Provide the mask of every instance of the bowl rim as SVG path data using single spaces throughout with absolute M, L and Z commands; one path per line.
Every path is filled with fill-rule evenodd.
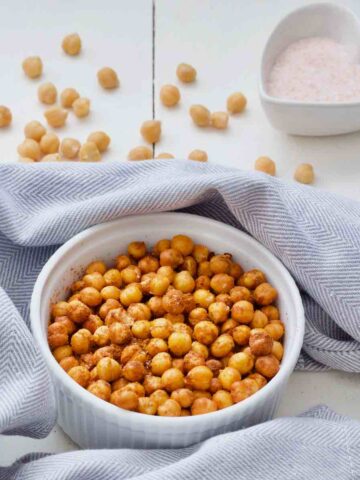
M 298 13 L 316 8 L 331 9 L 350 15 L 358 25 L 360 33 L 360 17 L 355 12 L 345 5 L 336 4 L 332 2 L 318 2 L 303 6 L 292 10 L 277 22 L 266 42 L 265 46 L 262 53 L 260 65 L 260 73 L 258 83 L 258 88 L 261 100 L 272 104 L 308 108 L 318 107 L 327 109 L 331 108 L 336 109 L 344 107 L 360 107 L 360 101 L 328 102 L 317 102 L 315 101 L 303 102 L 299 100 L 286 99 L 270 95 L 266 91 L 263 73 L 263 68 L 267 54 L 267 49 L 270 42 L 279 28 L 281 26 L 287 22 L 291 17 L 297 15 Z
M 36 280 L 31 298 L 30 307 L 31 330 L 47 367 L 56 378 L 57 382 L 71 391 L 74 397 L 80 397 L 81 401 L 93 408 L 113 416 L 113 422 L 121 421 L 132 421 L 136 423 L 142 423 L 147 428 L 155 427 L 159 428 L 178 427 L 182 424 L 192 423 L 195 428 L 198 424 L 202 429 L 209 420 L 208 414 L 180 417 L 162 417 L 142 414 L 122 409 L 93 395 L 75 382 L 60 366 L 53 356 L 46 340 L 42 337 L 41 324 L 41 303 L 42 291 L 46 284 L 46 279 L 56 265 L 67 252 L 93 234 L 111 226 L 116 227 L 129 217 L 140 221 L 146 217 L 157 219 L 161 216 L 166 223 L 166 217 L 170 218 L 176 216 L 180 226 L 181 220 L 188 221 L 202 222 L 208 226 L 215 225 L 227 231 L 235 231 L 238 236 L 255 245 L 268 260 L 275 264 L 288 285 L 292 295 L 292 301 L 296 314 L 296 332 L 287 358 L 282 361 L 280 370 L 273 379 L 255 394 L 244 400 L 229 407 L 211 413 L 213 419 L 223 420 L 222 425 L 227 425 L 227 417 L 232 420 L 235 408 L 239 416 L 272 394 L 282 386 L 294 369 L 303 343 L 305 323 L 305 315 L 299 290 L 290 274 L 282 263 L 270 251 L 254 238 L 230 225 L 209 218 L 187 213 L 171 212 L 160 213 L 128 216 L 108 222 L 95 225 L 82 231 L 71 238 L 55 251 L 46 262 Z

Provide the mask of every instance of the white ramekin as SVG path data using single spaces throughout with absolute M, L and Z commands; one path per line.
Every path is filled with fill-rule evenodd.
M 339 43 L 354 45 L 360 55 L 360 22 L 358 17 L 349 9 L 341 5 L 332 3 L 317 3 L 296 9 L 280 21 L 267 41 L 262 57 L 259 90 L 262 105 L 270 123 L 277 129 L 290 134 L 310 136 L 321 136 L 342 134 L 360 130 L 360 101 L 338 102 L 304 102 L 279 98 L 272 96 L 267 93 L 266 85 L 271 69 L 279 54 L 293 42 L 308 37 L 328 37 Z
M 295 366 L 302 345 L 304 330 L 304 313 L 299 292 L 291 276 L 281 263 L 265 248 L 249 236 L 232 227 L 210 219 L 182 213 L 162 213 L 127 217 L 90 228 L 72 238 L 56 251 L 44 266 L 35 284 L 31 301 L 31 323 L 33 334 L 49 370 L 55 387 L 58 409 L 58 422 L 64 430 L 76 443 L 85 448 L 152 447 L 183 447 L 217 434 L 240 429 L 272 418 L 288 379 Z M 119 254 L 125 251 L 126 245 L 132 240 L 143 240 L 151 245 L 161 238 L 168 238 L 177 233 L 185 233 L 192 237 L 196 243 L 204 243 L 216 252 L 231 252 L 245 269 L 257 267 L 262 269 L 270 281 L 279 291 L 279 306 L 283 321 L 286 325 L 285 352 L 279 373 L 264 388 L 248 399 L 231 407 L 206 415 L 174 418 L 149 416 L 123 410 L 99 399 L 75 383 L 62 369 L 53 357 L 47 343 L 47 330 L 50 303 L 63 299 L 69 291 L 68 287 L 80 274 L 84 266 L 95 259 L 103 259 L 110 262 Z

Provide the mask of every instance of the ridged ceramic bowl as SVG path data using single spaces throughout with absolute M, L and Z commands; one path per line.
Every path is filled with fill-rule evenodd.
M 272 418 L 288 379 L 295 366 L 302 345 L 304 330 L 304 314 L 299 292 L 291 276 L 280 262 L 260 244 L 249 236 L 232 227 L 210 219 L 182 213 L 163 213 L 147 215 L 126 217 L 116 221 L 95 226 L 75 236 L 56 251 L 44 266 L 35 285 L 31 302 L 31 323 L 33 333 L 53 380 L 57 399 L 59 424 L 76 443 L 85 448 L 154 447 L 184 447 L 217 434 L 240 429 Z M 279 291 L 279 305 L 282 320 L 286 325 L 285 350 L 280 371 L 265 387 L 249 398 L 231 407 L 209 414 L 179 418 L 151 416 L 123 410 L 92 395 L 72 380 L 58 364 L 52 355 L 47 342 L 47 330 L 50 303 L 66 298 L 69 291 L 69 285 L 76 280 L 84 267 L 93 260 L 100 259 L 110 262 L 119 254 L 125 251 L 128 243 L 134 240 L 143 240 L 152 246 L 160 238 L 169 238 L 178 233 L 190 235 L 196 243 L 203 243 L 216 252 L 231 252 L 239 263 L 246 269 L 257 267 L 264 271 L 270 281 Z

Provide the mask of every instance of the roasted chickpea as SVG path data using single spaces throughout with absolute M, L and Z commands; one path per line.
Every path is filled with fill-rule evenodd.
M 155 415 L 157 411 L 158 405 L 156 401 L 148 397 L 140 397 L 138 400 L 138 409 L 139 413 L 141 413 L 149 415 Z
M 254 309 L 253 305 L 249 302 L 244 300 L 240 301 L 239 301 L 234 304 L 231 310 L 231 315 L 233 319 L 241 323 L 247 324 L 251 322 L 253 320 L 254 314 Z
M 196 276 L 197 270 L 197 264 L 195 260 L 192 256 L 186 256 L 182 265 L 181 264 L 181 269 L 189 272 L 193 277 Z
M 205 345 L 210 345 L 215 341 L 218 336 L 218 330 L 217 326 L 213 323 L 209 321 L 201 321 L 195 325 L 194 330 L 194 336 L 197 341 Z
M 112 285 L 107 285 L 109 286 L 105 286 L 100 292 L 103 299 L 103 300 L 114 299 L 118 300 L 120 297 L 121 290 L 119 288 Z
M 48 341 L 49 345 L 52 349 L 66 345 L 67 345 L 69 340 L 66 326 L 60 323 L 54 323 L 48 326 Z
M 211 346 L 211 351 L 212 355 L 216 357 L 221 357 L 219 358 L 226 356 L 234 347 L 234 342 L 232 336 L 228 334 L 222 334 L 217 338 Z
M 60 346 L 54 349 L 52 353 L 56 360 L 59 362 L 64 358 L 72 356 L 72 350 L 71 346 L 67 345 L 62 345 L 64 346 Z
M 281 321 L 271 321 L 269 324 L 264 327 L 264 329 L 273 339 L 277 341 L 281 339 L 284 334 L 284 327 Z
M 214 255 L 210 260 L 210 269 L 213 274 L 227 274 L 230 272 L 231 266 L 231 260 L 225 255 Z
M 172 324 L 179 323 L 184 323 L 185 319 L 184 315 L 182 314 L 173 314 L 167 313 L 164 315 L 164 319 L 165 318 L 171 322 Z
M 144 339 L 146 339 L 150 337 L 150 327 L 151 325 L 149 321 L 145 320 L 138 320 L 132 325 L 131 329 L 132 333 L 135 338 Z
M 201 105 L 192 105 L 190 108 L 189 112 L 192 119 L 195 124 L 200 127 L 208 127 L 211 123 L 211 116 L 210 112 L 205 106 Z
M 120 365 L 117 361 L 112 358 L 108 357 L 102 357 L 97 364 L 97 373 L 99 378 L 106 381 L 111 382 L 116 380 L 121 377 L 122 370 Z
M 228 293 L 234 286 L 234 278 L 229 275 L 224 273 L 219 273 L 221 274 L 215 274 L 212 278 L 210 284 L 211 287 L 214 292 L 219 293 Z
M 96 396 L 101 399 L 106 401 L 110 401 L 111 391 L 111 387 L 109 383 L 103 380 L 98 380 L 92 383 L 91 383 L 87 389 L 88 391 Z
M 96 329 L 93 335 L 92 339 L 97 345 L 101 347 L 106 345 L 110 343 L 110 334 L 109 327 L 105 325 L 102 325 Z
M 162 275 L 155 275 L 153 279 L 150 281 L 149 292 L 150 293 L 157 296 L 161 296 L 164 295 L 168 288 L 170 284 L 169 280 L 166 276 Z
M 273 305 L 269 305 L 261 308 L 261 310 L 267 317 L 269 321 L 276 320 L 277 320 L 281 317 L 280 316 L 278 308 Z
M 172 238 L 171 243 L 171 248 L 176 250 L 178 251 L 185 257 L 191 254 L 193 250 L 194 246 L 194 244 L 191 238 L 185 235 L 176 235 Z
M 113 299 L 109 299 L 104 302 L 99 309 L 99 316 L 103 319 L 105 319 L 108 313 L 112 310 L 117 309 L 120 307 L 120 303 L 117 300 Z
M 133 241 L 135 242 L 131 242 L 128 246 L 127 249 L 129 256 L 133 257 L 134 259 L 139 260 L 145 256 L 146 254 L 146 246 L 144 242 L 140 241 Z
M 201 307 L 200 307 L 193 309 L 189 314 L 189 323 L 194 326 L 198 323 L 202 321 L 208 320 L 208 313 L 206 309 Z
M 50 126 L 54 128 L 58 128 L 64 126 L 65 123 L 68 115 L 68 112 L 59 107 L 54 106 L 45 111 L 44 114 L 45 118 Z
M 173 329 L 172 323 L 168 320 L 164 318 L 157 318 L 151 322 L 150 328 L 150 332 L 152 337 L 155 338 L 165 339 L 169 337 Z
M 132 303 L 137 303 L 141 301 L 142 299 L 142 293 L 140 288 L 135 284 L 129 284 L 131 285 L 127 285 L 120 295 L 120 300 L 123 305 L 128 306 Z
M 247 379 L 251 379 L 256 381 L 258 385 L 259 390 L 267 384 L 267 382 L 266 378 L 262 375 L 258 373 L 255 373 L 248 375 Z
M 228 333 L 232 335 L 233 330 L 238 326 L 238 322 L 232 319 L 227 319 L 221 326 L 221 333 Z
M 174 282 L 173 280 L 174 287 L 184 293 L 190 293 L 194 290 L 195 286 L 195 282 L 192 276 L 187 270 L 183 270 L 175 275 Z
M 197 271 L 198 276 L 205 275 L 209 277 L 211 277 L 213 274 L 210 267 L 210 262 L 208 261 L 203 261 L 199 263 L 198 268 L 198 273 Z
M 188 325 L 184 323 L 177 323 L 173 324 L 173 331 L 176 332 L 185 333 L 191 336 L 192 336 L 192 328 Z
M 129 284 L 139 282 L 141 278 L 141 271 L 138 266 L 133 265 L 129 265 L 121 271 L 121 276 L 122 280 L 125 284 Z
M 208 391 L 198 390 L 194 390 L 193 392 L 194 396 L 194 400 L 201 398 L 212 399 L 212 394 Z
M 254 298 L 257 303 L 262 306 L 269 305 L 275 301 L 277 297 L 277 290 L 268 283 L 265 282 L 256 287 L 254 291 Z
M 106 272 L 107 268 L 105 263 L 101 261 L 97 260 L 88 265 L 86 269 L 86 273 L 89 274 L 96 272 L 97 272 L 103 275 Z
M 117 256 L 115 261 L 116 265 L 116 268 L 120 271 L 131 265 L 131 261 L 129 257 L 126 255 L 121 255 Z
M 171 399 L 175 400 L 182 408 L 186 408 L 190 407 L 194 399 L 194 395 L 192 391 L 189 389 L 185 388 L 181 388 L 181 389 L 176 390 L 171 393 Z
M 201 397 L 202 398 L 197 398 L 193 403 L 191 407 L 191 411 L 192 415 L 197 415 L 209 413 L 213 412 L 217 410 L 217 404 L 212 400 L 207 398 Z
M 194 299 L 196 303 L 197 304 L 204 308 L 208 308 L 215 300 L 215 297 L 213 293 L 208 290 L 204 289 L 198 289 L 200 290 L 196 290 L 193 294 Z
M 183 373 L 179 370 L 175 368 L 170 368 L 163 373 L 161 378 L 163 386 L 164 389 L 170 392 L 184 387 L 184 377 Z
M 88 98 L 80 97 L 73 102 L 72 107 L 74 114 L 79 118 L 87 117 L 90 111 L 90 101 Z M 98 146 L 96 142 L 90 141 L 89 140 L 85 143 L 95 143 L 96 146 L 99 151 Z
M 167 291 L 167 292 L 162 298 L 162 304 L 166 312 L 174 314 L 179 314 L 183 312 L 185 307 L 183 299 L 183 294 L 181 291 L 174 289 L 175 290 Z
M 183 256 L 180 251 L 177 250 L 172 248 L 168 248 L 170 249 L 163 250 L 160 254 L 160 265 L 163 266 L 169 266 L 175 269 L 176 268 L 182 264 L 184 260 Z
M 231 395 L 228 391 L 224 390 L 218 390 L 215 394 L 214 392 L 213 398 L 212 398 L 216 405 L 218 410 L 232 406 L 233 404 L 232 396 Z
M 162 239 L 155 243 L 153 250 L 153 254 L 157 256 L 160 256 L 161 252 L 162 252 L 171 248 L 171 241 L 167 239 Z
M 231 390 L 231 395 L 234 402 L 237 403 L 247 398 L 255 393 L 259 388 L 258 383 L 254 379 L 246 378 L 246 379 L 236 382 L 232 385 Z
M 82 366 L 74 366 L 67 372 L 70 377 L 81 386 L 85 388 L 86 388 L 90 380 L 90 373 L 86 367 Z
M 67 88 L 62 91 L 62 92 L 60 96 L 60 102 L 62 107 L 65 108 L 71 108 L 75 100 L 77 100 L 80 96 L 78 92 L 73 88 Z
M 144 379 L 143 384 L 146 394 L 149 395 L 156 391 L 157 390 L 162 389 L 162 384 L 161 377 L 150 375 L 146 375 Z
M 168 344 L 169 348 L 174 355 L 179 356 L 185 355 L 186 353 L 190 351 L 192 344 L 192 340 L 191 336 L 187 333 L 181 332 L 172 332 L 168 339 Z
M 157 411 L 159 416 L 165 416 L 176 417 L 181 415 L 181 408 L 179 404 L 175 400 L 169 399 L 159 406 Z
M 230 292 L 230 297 L 232 302 L 235 303 L 242 300 L 251 301 L 251 293 L 249 289 L 245 287 L 239 286 L 235 286 L 237 287 L 232 288 Z
M 231 295 L 223 293 L 225 294 L 217 294 L 215 298 L 216 302 L 221 302 L 228 306 L 229 307 L 231 307 L 233 303 L 231 300 L 230 296 Z
M 249 271 L 244 273 L 239 279 L 238 284 L 247 288 L 251 290 L 256 288 L 256 287 L 262 283 L 266 282 L 266 279 L 264 273 L 259 270 L 255 269 Z
M 135 161 L 148 160 L 153 158 L 153 150 L 146 146 L 138 146 L 129 151 L 128 156 L 128 160 Z
M 131 331 L 129 325 L 123 324 L 124 323 L 114 322 L 116 323 L 112 323 L 109 327 L 109 331 L 111 342 L 115 344 L 122 345 L 128 342 L 131 338 Z
M 79 365 L 79 363 L 77 359 L 73 356 L 69 356 L 62 359 L 59 363 L 62 368 L 67 372 L 74 367 Z
M 157 120 L 150 120 L 143 122 L 143 123 L 141 127 L 140 132 L 144 140 L 148 142 L 149 143 L 153 144 L 159 141 L 161 134 L 161 122 Z
M 200 275 L 195 281 L 195 286 L 196 290 L 201 290 L 206 289 L 206 290 L 210 289 L 210 279 L 208 276 L 204 275 Z
M 134 411 L 138 409 L 139 403 L 139 399 L 137 395 L 133 391 L 129 390 L 115 390 L 111 395 L 110 399 L 111 403 L 117 406 L 126 410 L 130 410 Z
M 200 366 L 204 366 L 205 364 L 205 357 L 200 353 L 191 350 L 191 351 L 187 353 L 184 357 L 184 363 L 183 367 L 185 372 L 188 372 L 194 368 Z
M 102 303 L 103 298 L 99 291 L 96 288 L 92 287 L 86 287 L 80 291 L 80 301 L 89 306 L 89 307 L 93 307 L 97 306 L 101 303 Z
M 228 126 L 229 116 L 227 112 L 223 112 L 219 111 L 220 112 L 215 112 L 211 113 L 211 126 L 217 129 L 226 129 Z
M 250 325 L 252 329 L 253 328 L 264 328 L 268 323 L 268 319 L 266 315 L 260 310 L 255 310 L 253 319 Z
M 90 349 L 91 333 L 91 332 L 85 329 L 80 329 L 72 335 L 71 340 L 71 346 L 74 352 L 78 354 L 83 354 L 88 353 Z
M 109 311 L 105 318 L 105 323 L 108 327 L 109 326 L 114 323 L 120 323 L 124 324 L 131 325 L 133 324 L 133 320 L 127 313 L 123 308 L 121 305 L 119 308 L 111 309 Z
M 172 85 L 165 85 L 161 87 L 160 92 L 160 99 L 163 105 L 168 107 L 172 107 L 174 106 L 179 102 L 180 98 L 180 92 L 178 88 L 176 86 Z
M 106 357 L 113 358 L 114 356 L 114 350 L 113 346 L 104 346 L 106 347 L 102 347 L 96 350 L 93 355 L 93 360 L 96 365 L 102 358 Z
M 294 179 L 298 182 L 304 184 L 312 184 L 314 181 L 314 170 L 312 165 L 308 163 L 303 163 L 298 166 L 295 171 L 294 175 Z
M 155 296 L 150 298 L 147 304 L 151 311 L 155 317 L 160 317 L 166 313 L 166 311 L 164 307 L 163 306 L 163 301 L 162 297 L 157 297 Z
M 138 382 L 142 380 L 144 378 L 146 371 L 144 366 L 143 363 L 137 360 L 129 360 L 123 368 L 123 376 L 128 380 L 132 382 Z
M 31 56 L 33 57 L 28 57 L 23 61 L 22 66 L 24 72 L 28 77 L 32 79 L 40 77 L 42 73 L 43 69 L 43 64 L 41 58 L 37 56 Z
M 191 350 L 201 355 L 205 359 L 207 359 L 209 355 L 209 353 L 208 348 L 204 344 L 197 341 L 194 341 L 192 344 L 192 348 Z
M 228 363 L 229 367 L 235 368 L 235 369 L 239 371 L 241 375 L 244 375 L 248 373 L 253 369 L 254 365 L 254 361 L 252 355 L 249 354 L 243 351 L 243 352 L 234 353 L 230 358 Z
M 11 123 L 12 119 L 12 115 L 11 111 L 8 107 L 1 105 L 0 108 L 0 128 L 8 127 Z
M 71 138 L 65 138 L 61 141 L 60 148 L 60 152 L 64 158 L 73 159 L 77 157 L 79 153 L 81 146 L 80 142 L 78 140 Z
M 246 325 L 239 325 L 233 329 L 232 334 L 234 340 L 237 345 L 244 346 L 248 345 L 250 336 L 250 328 Z
M 37 142 L 39 142 L 42 136 L 45 135 L 46 131 L 44 127 L 40 122 L 36 121 L 32 121 L 28 123 L 27 123 L 24 129 L 24 133 L 26 138 L 32 139 L 36 141 Z M 0 122 L 0 127 L 1 125 L 1 120 Z
M 232 114 L 236 114 L 240 113 L 245 109 L 247 102 L 246 97 L 240 92 L 235 92 L 228 97 L 227 102 L 227 110 Z
M 273 344 L 273 340 L 271 336 L 266 332 L 262 333 L 255 333 L 250 335 L 249 343 L 250 349 L 252 354 L 256 356 L 262 356 L 270 354 L 272 352 Z
M 153 399 L 157 404 L 158 406 L 162 405 L 165 401 L 169 399 L 169 395 L 168 394 L 165 390 L 161 389 L 159 389 L 151 393 L 149 398 Z
M 57 90 L 54 84 L 50 82 L 48 82 L 39 86 L 38 91 L 38 97 L 39 101 L 45 104 L 50 105 L 54 104 L 56 102 L 57 96 Z
M 204 365 L 200 365 L 193 368 L 188 373 L 186 378 L 188 383 L 193 389 L 198 390 L 207 390 L 210 388 L 210 384 L 213 377 L 213 373 L 210 368 Z
M 18 146 L 17 150 L 20 156 L 30 158 L 37 161 L 40 160 L 41 154 L 41 150 L 39 145 L 36 141 L 32 139 L 27 138 Z
M 195 68 L 190 65 L 185 63 L 182 63 L 178 65 L 176 72 L 176 74 L 179 80 L 184 83 L 191 83 L 195 81 L 197 74 Z
M 273 341 L 273 344 L 271 353 L 280 361 L 281 361 L 283 356 L 284 350 L 283 346 L 280 342 L 276 341 Z
M 151 366 L 151 371 L 153 375 L 160 376 L 167 370 L 172 367 L 172 360 L 170 354 L 166 352 L 161 352 L 159 353 L 158 353 L 152 358 L 150 366 Z
M 119 87 L 120 82 L 119 81 L 118 76 L 114 69 L 113 69 L 109 67 L 104 67 L 98 71 L 97 76 L 99 84 L 105 89 L 113 89 Z
M 221 323 L 226 321 L 227 320 L 230 309 L 225 303 L 221 302 L 214 302 L 209 306 L 208 310 L 210 319 L 215 323 Z
M 101 319 L 98 315 L 95 315 L 91 314 L 90 316 L 89 314 L 88 320 L 87 320 L 83 323 L 83 327 L 90 331 L 93 335 L 95 333 L 96 329 L 105 324 L 103 322 Z

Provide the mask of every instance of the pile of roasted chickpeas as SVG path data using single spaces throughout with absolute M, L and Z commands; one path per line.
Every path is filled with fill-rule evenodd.
M 255 269 L 245 272 L 229 253 L 215 254 L 205 245 L 195 244 L 187 235 L 176 235 L 171 239 L 160 239 L 149 252 L 144 242 L 134 241 L 128 245 L 127 252 L 118 256 L 111 268 L 99 260 L 88 265 L 84 275 L 71 286 L 72 293 L 66 301 L 61 301 L 51 306 L 51 320 L 48 327 L 48 342 L 54 356 L 64 370 L 80 385 L 94 395 L 121 408 L 150 415 L 181 416 L 204 414 L 222 409 L 244 400 L 265 386 L 278 373 L 283 355 L 284 324 L 280 321 L 280 312 L 276 306 L 277 290 L 269 284 L 262 270 Z

